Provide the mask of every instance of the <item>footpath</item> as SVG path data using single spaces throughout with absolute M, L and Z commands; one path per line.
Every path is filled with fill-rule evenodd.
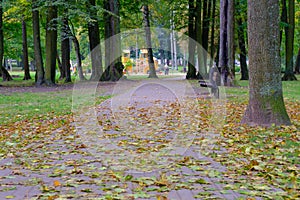
M 0 199 L 127 199 L 154 199 L 158 200 L 171 199 L 178 200 L 207 199 L 246 199 L 247 197 L 235 190 L 231 190 L 230 185 L 234 184 L 234 180 L 227 176 L 227 168 L 209 156 L 212 152 L 227 151 L 217 145 L 218 130 L 222 124 L 224 112 L 220 106 L 223 101 L 210 98 L 208 89 L 195 86 L 184 80 L 175 78 L 162 80 L 130 81 L 126 80 L 116 83 L 112 90 L 106 91 L 97 88 L 97 84 L 91 85 L 74 85 L 73 108 L 74 122 L 68 127 L 68 133 L 64 132 L 66 127 L 59 129 L 46 138 L 39 138 L 36 143 L 29 144 L 25 150 L 29 152 L 26 157 L 11 155 L 0 161 Z M 105 95 L 111 95 L 110 99 L 98 104 L 97 97 Z M 87 103 L 94 106 L 84 107 Z

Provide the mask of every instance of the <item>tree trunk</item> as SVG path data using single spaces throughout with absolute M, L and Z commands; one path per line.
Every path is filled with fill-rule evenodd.
M 203 76 L 207 77 L 207 58 L 208 52 L 209 34 L 210 19 L 211 9 L 211 0 L 204 0 L 203 3 L 203 14 L 202 33 L 202 41 L 203 53 L 202 60 L 201 62 L 203 66 L 202 69 L 199 69 Z
M 197 48 L 198 73 L 197 76 L 198 79 L 203 79 L 206 75 L 206 68 L 204 60 L 205 54 L 205 52 L 202 45 L 203 45 L 203 36 L 202 9 L 202 2 L 203 1 L 200 0 L 196 1 L 196 5 L 194 13 L 195 17 L 195 22 L 194 20 L 195 26 L 194 33 L 195 41 L 198 44 L 195 44 Z
M 297 80 L 296 76 L 294 74 L 294 69 L 293 65 L 294 63 L 293 59 L 294 47 L 294 40 L 295 20 L 295 1 L 293 0 L 289 0 L 288 15 L 288 20 L 289 26 L 287 27 L 286 38 L 286 66 L 285 73 L 282 79 L 282 80 L 287 81 L 292 81 Z
M 295 72 L 298 74 L 300 74 L 300 48 L 299 46 L 298 53 L 295 66 Z
M 45 83 L 48 85 L 55 85 L 55 77 L 56 65 L 57 45 L 57 21 L 56 23 L 57 17 L 57 8 L 55 5 L 54 6 L 52 1 L 52 5 L 49 6 L 47 10 L 48 11 L 47 15 L 46 36 L 46 58 L 45 79 Z
M 23 80 L 27 80 L 31 79 L 29 65 L 28 57 L 28 53 L 27 36 L 27 32 L 26 23 L 23 15 L 22 24 L 22 38 L 23 42 L 22 46 L 23 48 L 23 62 L 24 72 L 24 76 Z
M 241 76 L 241 80 L 249 80 L 249 74 L 247 64 L 247 56 L 246 45 L 245 36 L 245 32 L 243 24 L 243 20 L 242 13 L 239 11 L 237 14 L 238 37 L 238 41 L 240 52 L 240 58 Z M 239 0 L 237 2 L 237 6 L 239 6 Z
M 149 13 L 148 2 L 146 1 L 143 6 L 143 17 L 145 32 L 146 47 L 148 51 L 148 58 L 149 70 L 149 74 L 148 78 L 158 78 L 156 74 L 154 63 L 152 47 L 151 35 L 150 24 Z
M 62 66 L 63 70 L 64 68 L 65 78 L 65 82 L 71 82 L 71 76 L 70 67 L 71 69 L 70 60 L 70 36 L 68 20 L 67 15 L 68 9 L 65 9 L 64 12 L 65 15 L 62 20 L 61 40 L 61 50 Z
M 60 72 L 60 75 L 59 79 L 61 80 L 65 78 L 65 70 L 63 66 L 58 52 L 57 51 L 56 58 L 58 67 Z
M 3 9 L 2 4 L 3 0 L 1 0 L 0 9 L 0 73 L 2 76 L 3 81 L 8 81 L 12 80 L 12 78 L 8 72 L 3 66 L 4 47 L 4 43 L 3 28 Z
M 220 40 L 219 63 L 219 67 L 221 71 L 222 81 L 224 85 L 227 81 L 227 77 L 229 72 L 228 61 L 227 41 L 227 25 L 228 21 L 227 16 L 228 4 L 227 0 L 221 0 L 220 3 Z
M 286 0 L 281 0 L 282 6 L 281 21 L 282 23 L 286 24 L 288 23 L 287 14 Z M 283 32 L 284 30 L 286 35 L 287 33 L 287 28 L 286 26 L 282 29 L 280 29 L 280 46 L 282 42 Z
M 80 47 L 78 39 L 77 40 L 76 35 L 75 37 L 73 34 L 72 39 L 73 42 L 76 55 L 77 64 L 79 79 L 81 81 L 87 80 L 86 79 L 83 74 L 82 65 L 81 55 L 80 51 Z
M 210 50 L 210 59 L 211 59 L 210 63 L 210 67 L 212 67 L 213 66 L 215 50 L 215 42 L 214 44 L 215 36 L 215 23 L 216 7 L 216 0 L 213 0 L 212 5 L 212 13 L 211 17 L 212 21 L 211 29 L 211 33 Z
M 227 86 L 233 85 L 233 81 L 235 74 L 235 67 L 234 63 L 235 59 L 234 44 L 234 0 L 228 0 L 228 4 L 227 17 L 228 20 L 227 27 L 228 34 L 227 32 L 227 42 L 228 60 L 228 66 L 229 74 L 228 74 L 231 78 L 229 79 L 225 82 Z
M 234 52 L 233 48 L 234 44 L 233 39 L 234 35 L 233 34 L 233 23 L 234 17 L 233 19 L 234 7 L 233 0 L 221 0 L 220 5 L 220 42 L 219 63 L 219 68 L 221 71 L 221 76 L 222 84 L 228 86 L 232 84 L 232 78 L 229 78 L 234 70 Z
M 124 67 L 121 60 L 121 49 L 120 26 L 120 21 L 118 17 L 116 16 L 119 16 L 119 4 L 118 0 L 107 0 L 104 2 L 105 10 L 107 10 L 108 11 L 104 13 L 105 25 L 105 64 L 106 68 L 101 78 L 101 81 L 118 81 L 123 75 L 123 71 Z
M 100 44 L 100 38 L 99 23 L 97 17 L 97 13 L 96 4 L 95 0 L 89 0 L 89 3 L 88 8 L 91 20 L 88 24 L 88 28 L 89 42 L 91 55 L 92 69 L 92 73 L 90 79 L 90 80 L 95 81 L 99 81 L 103 72 L 102 59 Z
M 186 79 L 197 79 L 195 64 L 195 36 L 195 21 L 194 19 L 195 15 L 195 11 L 194 0 L 189 0 L 189 8 L 188 27 L 188 31 L 189 41 L 188 48 L 188 69 L 186 77 Z
M 40 32 L 39 15 L 39 11 L 37 10 L 37 6 L 36 4 L 37 0 L 33 0 L 32 3 L 32 15 L 33 31 L 34 49 L 34 58 L 36 69 L 36 85 L 39 86 L 43 84 L 45 80 L 44 81 L 44 76 L 45 72 L 44 71 L 42 55 L 41 49 Z
M 273 124 L 278 125 L 290 125 L 291 123 L 286 111 L 283 99 L 282 89 L 280 59 L 280 46 L 279 42 L 280 37 L 279 24 L 279 7 L 278 0 L 248 0 L 248 28 L 249 50 L 249 103 L 241 123 L 253 125 L 270 126 Z

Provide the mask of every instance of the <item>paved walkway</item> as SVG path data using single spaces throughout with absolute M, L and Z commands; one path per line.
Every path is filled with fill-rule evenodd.
M 96 90 L 97 85 L 75 85 L 73 94 L 74 134 L 64 134 L 64 129 L 60 129 L 53 133 L 47 140 L 40 138 L 36 144 L 29 144 L 25 150 L 31 153 L 25 158 L 12 155 L 0 161 L 0 199 L 117 199 L 234 199 L 244 196 L 227 187 L 234 181 L 225 176 L 226 168 L 206 155 L 212 151 L 227 151 L 217 146 L 215 142 L 219 136 L 216 131 L 220 122 L 216 123 L 208 118 L 220 118 L 223 114 L 215 100 L 206 100 L 217 106 L 213 108 L 207 105 L 209 117 L 204 114 L 197 113 L 197 107 L 199 103 L 195 97 L 199 96 L 208 97 L 208 90 L 199 88 L 196 89 L 186 81 L 175 79 L 165 80 L 125 81 L 118 82 L 111 91 Z M 111 94 L 112 98 L 90 109 L 82 109 L 87 103 L 93 105 L 97 100 L 97 96 Z

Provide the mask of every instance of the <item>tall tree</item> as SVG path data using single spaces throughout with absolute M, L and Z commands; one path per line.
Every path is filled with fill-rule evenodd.
M 211 28 L 211 34 L 210 38 L 211 36 L 210 47 L 210 59 L 211 57 L 210 67 L 212 67 L 214 59 L 215 51 L 215 23 L 216 7 L 216 0 L 213 0 L 212 3 L 212 13 L 211 17 L 212 21 Z
M 12 78 L 5 68 L 3 66 L 4 47 L 4 43 L 3 28 L 3 10 L 2 3 L 3 5 L 3 0 L 1 0 L 0 3 L 1 3 L 0 8 L 0 74 L 2 77 L 3 81 L 8 81 L 12 80 Z
M 240 58 L 241 76 L 241 80 L 248 80 L 249 78 L 248 68 L 247 63 L 247 52 L 246 48 L 245 31 L 244 25 L 243 12 L 244 11 L 241 6 L 242 6 L 239 1 L 241 0 L 237 0 L 236 3 L 236 7 L 237 7 L 236 11 L 237 15 L 236 19 L 237 23 L 238 42 L 238 43 L 240 51 L 239 56 L 240 54 Z
M 56 69 L 56 65 L 57 45 L 57 7 L 55 4 L 55 0 L 50 0 L 47 9 L 47 14 L 46 35 L 46 56 L 45 77 L 45 83 L 48 85 L 54 85 L 55 83 Z
M 197 79 L 195 64 L 195 46 L 196 48 L 195 41 L 196 37 L 195 30 L 195 5 L 194 0 L 189 0 L 188 3 L 188 34 L 189 38 L 188 45 L 188 69 L 186 77 L 186 79 Z
M 99 24 L 97 16 L 96 0 L 88 0 L 87 8 L 90 16 L 90 19 L 88 23 L 88 27 L 89 43 L 91 55 L 92 69 L 92 73 L 90 79 L 90 80 L 95 81 L 99 81 L 103 72 L 102 59 L 100 43 L 100 37 Z
M 33 31 L 34 51 L 34 59 L 36 70 L 36 85 L 39 86 L 43 84 L 45 80 L 44 79 L 44 69 L 42 55 L 41 47 L 40 30 L 39 14 L 38 7 L 37 2 L 38 4 L 38 0 L 32 0 L 32 21 Z
M 78 69 L 79 80 L 82 81 L 86 80 L 86 79 L 83 74 L 82 66 L 82 62 L 80 49 L 80 45 L 78 40 L 75 34 L 74 27 L 71 22 L 72 28 L 73 31 L 69 31 L 71 32 L 71 38 L 73 42 L 76 56 L 77 67 Z
M 194 23 L 193 32 L 195 41 L 193 41 L 193 43 L 197 42 L 197 46 L 196 44 L 190 44 L 192 45 L 191 48 L 194 48 L 193 45 L 196 45 L 197 55 L 198 71 L 197 78 L 202 79 L 203 79 L 206 74 L 206 68 L 204 60 L 205 53 L 203 50 L 203 32 L 202 13 L 202 2 L 201 0 L 197 0 L 196 2 L 196 6 L 194 10 Z
M 279 5 L 278 0 L 248 0 L 248 29 L 249 51 L 249 103 L 245 112 L 242 122 L 253 125 L 260 125 L 269 126 L 273 124 L 278 125 L 290 125 L 291 123 L 286 111 L 283 99 L 281 77 L 280 57 L 279 52 L 280 52 L 279 9 Z
M 299 46 L 298 52 L 297 59 L 296 57 L 295 71 L 297 74 L 300 74 L 300 48 Z
M 220 3 L 220 37 L 219 58 L 219 68 L 221 72 L 222 79 L 221 79 L 224 85 L 230 85 L 232 84 L 231 79 L 228 78 L 231 74 L 233 70 L 234 59 L 233 40 L 233 25 L 234 17 L 233 19 L 234 7 L 234 0 L 221 0 Z
M 27 36 L 27 31 L 26 22 L 24 18 L 24 15 L 22 18 L 22 30 L 23 46 L 23 60 L 24 72 L 24 76 L 23 80 L 27 80 L 31 79 L 29 65 L 28 57 L 28 53 Z
M 281 11 L 281 15 L 280 20 L 281 18 L 281 23 L 285 24 L 284 25 L 284 28 L 280 30 L 280 44 L 281 46 L 283 36 L 283 32 L 285 31 L 285 35 L 286 34 L 288 30 L 287 27 L 288 22 L 287 15 L 287 9 L 286 0 L 281 0 L 282 7 Z
M 71 69 L 70 60 L 70 35 L 71 35 L 69 26 L 68 17 L 68 8 L 64 8 L 63 16 L 62 20 L 61 37 L 61 49 L 62 67 L 64 72 L 65 82 L 71 82 L 71 76 L 70 67 Z
M 295 0 L 288 0 L 289 3 L 288 8 L 288 23 L 286 35 L 286 67 L 284 75 L 282 79 L 282 80 L 286 81 L 290 80 L 289 81 L 297 80 L 296 76 L 294 74 L 294 66 L 293 68 L 294 63 L 293 59 L 294 47 L 294 42 L 295 22 Z
M 234 62 L 235 61 L 234 42 L 234 4 L 235 0 L 228 0 L 227 21 L 228 19 L 227 26 L 227 30 L 228 32 L 227 37 L 227 41 L 228 61 L 229 75 L 235 76 L 235 67 Z M 223 82 L 227 85 L 231 85 L 233 84 L 233 80 L 231 79 L 225 78 L 226 82 Z
M 202 46 L 204 51 L 203 52 L 202 59 L 201 64 L 202 62 L 202 66 L 199 70 L 203 76 L 206 76 L 207 74 L 207 60 L 209 37 L 209 33 L 211 9 L 211 4 L 212 4 L 211 0 L 203 0 L 203 14 L 202 33 Z
M 148 1 L 145 1 L 144 5 L 143 6 L 143 18 L 145 31 L 145 35 L 146 45 L 148 51 L 148 55 L 149 73 L 149 78 L 157 78 L 157 77 L 154 64 L 153 54 L 152 45 L 151 36 L 150 21 L 149 12 Z
M 102 81 L 117 81 L 122 77 L 123 73 L 123 67 L 124 69 L 121 59 L 121 41 L 120 30 L 119 7 L 119 1 L 117 0 L 105 0 L 104 3 L 104 7 L 106 11 L 104 14 L 105 26 L 105 63 L 106 69 L 101 78 Z

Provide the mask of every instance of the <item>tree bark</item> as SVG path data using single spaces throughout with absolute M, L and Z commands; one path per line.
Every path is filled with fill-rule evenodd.
M 56 58 L 58 67 L 60 72 L 60 75 L 59 79 L 61 80 L 65 78 L 65 70 L 63 66 L 58 52 L 57 51 Z
M 120 29 L 119 8 L 119 4 L 118 0 L 105 0 L 104 5 L 105 9 L 108 11 L 104 13 L 105 25 L 105 64 L 106 68 L 101 78 L 101 81 L 118 81 L 123 75 L 123 71 L 124 67 L 121 60 L 121 44 Z
M 227 37 L 227 42 L 228 60 L 228 69 L 229 73 L 228 75 L 232 77 L 229 80 L 227 77 L 225 84 L 228 86 L 233 85 L 233 79 L 235 75 L 235 67 L 234 63 L 235 59 L 234 44 L 234 0 L 228 0 L 228 4 L 227 17 L 228 20 L 227 25 L 227 32 L 228 30 Z
M 249 51 L 249 103 L 241 123 L 253 125 L 270 126 L 273 124 L 278 125 L 290 125 L 291 123 L 286 111 L 283 99 L 282 89 L 280 59 L 280 46 L 279 42 L 280 37 L 279 24 L 279 7 L 278 0 L 248 0 L 248 29 Z
M 145 33 L 146 39 L 145 37 L 146 43 L 146 47 L 148 51 L 148 58 L 149 70 L 149 74 L 148 78 L 158 78 L 156 74 L 154 63 L 152 47 L 151 35 L 150 24 L 149 13 L 148 2 L 145 2 L 143 6 L 143 19 L 144 23 Z
M 46 37 L 46 57 L 45 78 L 45 83 L 50 86 L 55 84 L 56 61 L 57 49 L 57 21 L 56 23 L 57 17 L 57 8 L 53 3 L 55 2 L 52 2 L 52 6 L 51 4 L 47 9 L 48 13 L 47 14 Z
M 195 44 L 197 48 L 197 53 L 198 69 L 197 79 L 202 79 L 206 76 L 207 72 L 206 68 L 205 61 L 206 52 L 204 51 L 203 44 L 203 26 L 204 26 L 202 22 L 202 2 L 201 0 L 197 0 L 196 3 L 195 12 L 194 10 L 195 19 L 194 24 L 195 22 L 195 28 L 194 32 L 195 36 L 194 36 L 197 43 L 198 44 Z M 205 1 L 203 4 L 206 4 L 207 2 L 206 0 Z M 206 7 L 203 7 L 203 11 L 204 9 L 206 10 Z M 206 14 L 207 11 L 205 11 Z
M 194 21 L 195 15 L 195 9 L 194 0 L 189 0 L 189 4 L 188 29 L 188 34 L 189 38 L 188 45 L 188 69 L 186 77 L 186 79 L 197 79 L 195 64 L 195 36 L 195 19 Z
M 214 63 L 212 62 L 214 62 L 215 46 L 214 39 L 215 41 L 215 23 L 216 7 L 216 0 L 213 0 L 212 5 L 212 13 L 211 17 L 212 21 L 211 29 L 211 33 L 210 50 L 210 59 L 211 59 L 210 63 L 210 67 L 212 67 Z
M 221 71 L 222 81 L 224 85 L 227 81 L 227 77 L 229 72 L 228 61 L 227 41 L 227 34 L 228 34 L 227 30 L 228 26 L 227 27 L 228 20 L 227 16 L 228 4 L 227 0 L 221 0 L 220 3 L 220 40 L 219 59 L 219 68 Z
M 71 76 L 70 67 L 71 69 L 70 60 L 70 32 L 67 15 L 68 9 L 65 9 L 64 11 L 64 15 L 65 15 L 62 20 L 61 40 L 61 48 L 62 66 L 63 70 L 64 68 L 65 78 L 65 82 L 71 82 Z
M 23 42 L 22 46 L 23 48 L 23 62 L 24 72 L 24 76 L 23 80 L 27 80 L 31 79 L 29 65 L 28 57 L 28 53 L 27 36 L 27 32 L 26 23 L 23 15 L 22 24 L 22 38 Z
M 237 15 L 238 37 L 238 41 L 240 52 L 240 58 L 241 76 L 241 80 L 249 80 L 249 74 L 247 64 L 247 52 L 246 47 L 245 32 L 243 24 L 243 19 L 242 14 L 239 10 L 237 13 Z M 239 6 L 239 0 L 237 2 L 237 6 Z
M 39 11 L 37 10 L 37 6 L 36 4 L 37 0 L 32 0 L 32 14 L 33 32 L 34 50 L 34 60 L 36 68 L 36 85 L 39 86 L 43 84 L 45 80 L 44 79 L 44 73 L 45 75 L 43 64 L 42 54 L 41 47 L 40 32 L 39 15 Z
M 95 81 L 99 81 L 103 72 L 102 59 L 102 55 L 100 45 L 100 38 L 99 23 L 97 17 L 96 3 L 95 0 L 89 0 L 88 4 L 88 8 L 91 20 L 88 23 L 88 28 L 89 42 L 91 55 L 92 69 L 92 73 L 90 79 L 90 80 Z
M 82 65 L 81 55 L 80 51 L 80 47 L 78 39 L 77 40 L 76 35 L 75 37 L 73 34 L 72 39 L 73 42 L 76 55 L 77 64 L 79 79 L 81 81 L 87 80 L 86 79 L 83 74 Z
M 283 32 L 284 30 L 286 35 L 287 33 L 287 29 L 286 25 L 288 22 L 287 15 L 287 11 L 286 0 L 281 0 L 282 6 L 281 19 L 280 17 L 281 21 L 281 22 L 285 24 L 285 27 L 282 29 L 280 29 L 280 46 L 282 42 Z
M 296 76 L 294 74 L 294 68 L 293 64 L 294 64 L 293 58 L 294 48 L 294 42 L 295 22 L 295 1 L 293 0 L 289 0 L 288 13 L 288 20 L 289 26 L 287 27 L 286 38 L 286 67 L 284 75 L 282 79 L 282 80 L 287 81 L 292 81 L 297 80 Z
M 12 80 L 12 78 L 8 72 L 3 66 L 4 47 L 4 43 L 3 28 L 3 9 L 2 4 L 3 0 L 1 0 L 0 3 L 1 3 L 0 6 L 0 73 L 2 76 L 3 81 L 8 81 Z
M 300 47 L 298 50 L 298 54 L 296 60 L 295 68 L 295 72 L 298 74 L 300 74 Z

